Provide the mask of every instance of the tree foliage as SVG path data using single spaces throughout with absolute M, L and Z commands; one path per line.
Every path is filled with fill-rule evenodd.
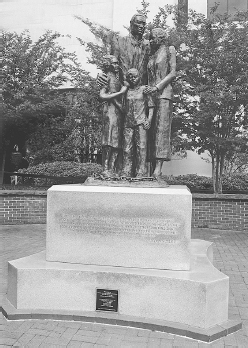
M 217 15 L 208 20 L 191 11 L 189 27 L 184 39 L 185 47 L 180 50 L 181 60 L 183 64 L 183 73 L 181 77 L 181 96 L 184 100 L 185 106 L 183 113 L 190 128 L 187 133 L 192 146 L 200 153 L 207 151 L 211 157 L 214 188 L 216 192 L 222 192 L 222 176 L 226 159 L 234 156 L 238 152 L 247 148 L 247 138 L 244 131 L 247 127 L 247 116 L 245 111 L 248 95 L 247 65 L 248 61 L 248 23 L 244 19 L 244 14 L 239 14 L 242 21 L 232 23 L 227 15 Z
M 4 47 L 3 70 L 4 77 L 3 94 L 6 111 L 5 116 L 5 131 L 4 131 L 6 147 L 12 148 L 17 143 L 20 149 L 28 141 L 30 156 L 36 157 L 36 161 L 43 161 L 56 160 L 57 156 L 75 161 L 74 145 L 68 139 L 73 131 L 73 122 L 68 122 L 68 113 L 72 117 L 70 109 L 73 104 L 68 102 L 68 90 L 63 91 L 64 86 L 69 85 L 74 87 L 72 95 L 79 94 L 85 106 L 81 113 L 79 118 L 92 117 L 93 112 L 97 107 L 97 101 L 92 98 L 96 96 L 94 80 L 81 66 L 75 53 L 69 53 L 57 42 L 61 35 L 50 31 L 45 32 L 36 42 L 32 40 L 28 31 L 24 31 L 20 34 L 8 32 L 4 33 Z

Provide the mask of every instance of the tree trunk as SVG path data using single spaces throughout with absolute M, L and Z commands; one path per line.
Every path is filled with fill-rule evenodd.
M 224 161 L 225 155 L 222 153 L 220 152 L 219 151 L 215 157 L 212 156 L 212 174 L 214 193 L 222 194 L 222 177 L 224 165 Z

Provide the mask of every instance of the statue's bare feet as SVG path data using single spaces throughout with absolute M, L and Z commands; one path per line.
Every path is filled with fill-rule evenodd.
M 105 178 L 109 178 L 114 174 L 109 170 L 105 170 L 102 172 L 102 176 Z
M 152 175 L 153 177 L 157 179 L 160 178 L 161 178 L 162 174 L 160 171 L 157 171 L 155 170 Z

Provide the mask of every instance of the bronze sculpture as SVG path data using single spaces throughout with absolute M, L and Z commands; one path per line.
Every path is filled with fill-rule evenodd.
M 118 156 L 122 147 L 123 118 L 123 104 L 121 95 L 126 91 L 127 87 L 123 86 L 123 78 L 122 78 L 117 58 L 111 55 L 105 57 L 103 69 L 107 77 L 107 85 L 100 89 L 100 97 L 104 102 L 103 109 L 102 146 L 104 155 L 103 162 L 103 175 L 107 177 L 112 176 L 116 174 L 115 169 L 116 169 L 115 164 Z
M 130 21 L 130 34 L 124 37 L 117 35 L 109 35 L 108 39 L 109 43 L 107 49 L 109 54 L 114 55 L 118 59 L 119 63 L 124 75 L 124 80 L 128 70 L 132 68 L 136 68 L 139 72 L 140 77 L 140 85 L 146 85 L 148 81 L 147 80 L 147 65 L 149 57 L 150 47 L 149 41 L 143 38 L 146 22 L 146 16 L 139 14 L 135 14 Z M 98 82 L 101 87 L 107 83 L 106 74 L 98 74 Z
M 167 45 L 166 31 L 160 28 L 154 28 L 150 34 L 150 40 L 151 54 L 147 67 L 149 87 L 145 88 L 145 93 L 153 93 L 156 100 L 156 114 L 154 118 L 154 121 L 150 136 L 150 159 L 154 159 L 156 162 L 155 169 L 152 176 L 157 177 L 161 176 L 163 162 L 171 160 L 171 147 L 170 142 L 171 128 L 172 108 L 173 92 L 171 83 L 176 76 L 176 54 L 175 47 Z
M 151 95 L 155 103 L 155 115 L 150 132 L 149 139 L 149 160 L 156 162 L 153 177 L 156 178 L 161 177 L 163 161 L 170 161 L 170 141 L 173 93 L 171 82 L 176 77 L 176 54 L 174 46 L 169 46 L 166 42 L 166 34 L 164 30 L 159 28 L 153 29 L 150 34 L 150 42 L 143 37 L 146 22 L 146 18 L 141 14 L 135 14 L 130 21 L 130 34 L 125 37 L 113 35 L 109 38 L 109 45 L 108 50 L 111 55 L 116 57 L 123 75 L 123 83 L 127 86 L 126 82 L 129 78 L 130 88 L 125 99 L 126 107 L 126 111 L 123 115 L 125 126 L 123 131 L 123 168 L 122 173 L 126 176 L 134 176 L 141 177 L 147 174 L 145 167 L 147 150 L 144 149 L 147 142 L 147 129 L 150 128 L 151 111 L 153 115 L 154 106 L 151 102 L 151 98 L 140 97 L 138 87 L 142 87 L 142 93 L 147 96 Z M 129 118 L 131 107 L 129 96 L 133 96 L 132 104 L 138 103 L 135 98 L 145 101 L 149 100 L 150 108 L 146 107 L 149 114 L 149 127 L 143 124 L 142 128 L 145 132 L 129 126 Z M 116 162 L 117 152 L 112 151 L 113 157 L 105 157 L 103 168 L 106 174 L 113 173 L 114 169 L 113 161 Z M 99 74 L 97 81 L 101 88 L 107 88 L 108 80 L 107 73 Z M 128 73 L 135 68 L 139 77 L 135 86 L 132 85 L 132 82 Z M 141 147 L 136 147 L 136 157 L 132 149 L 136 142 L 138 144 L 142 143 Z M 103 138 L 103 148 L 107 144 Z M 138 124 L 132 126 L 137 128 Z M 116 89 L 111 92 L 118 92 Z M 121 134 L 118 140 L 122 139 Z M 123 94 L 127 89 L 123 89 Z M 121 148 L 120 143 L 117 148 Z
M 143 93 L 146 86 L 140 86 L 141 77 L 137 69 L 132 68 L 128 71 L 126 76 L 129 87 L 126 97 L 126 113 L 124 123 L 123 146 L 123 176 L 142 178 L 147 176 L 146 160 L 147 154 L 147 131 L 150 127 L 153 115 L 154 104 L 151 97 Z

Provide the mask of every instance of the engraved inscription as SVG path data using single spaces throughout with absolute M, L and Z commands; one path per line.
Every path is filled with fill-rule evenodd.
M 119 235 L 131 237 L 139 237 L 148 239 L 154 242 L 162 242 L 173 243 L 180 239 L 182 224 L 173 219 L 155 218 L 123 218 L 99 216 L 88 216 L 81 214 L 65 214 L 59 217 L 59 221 L 60 229 L 83 231 L 85 233 L 104 235 Z

